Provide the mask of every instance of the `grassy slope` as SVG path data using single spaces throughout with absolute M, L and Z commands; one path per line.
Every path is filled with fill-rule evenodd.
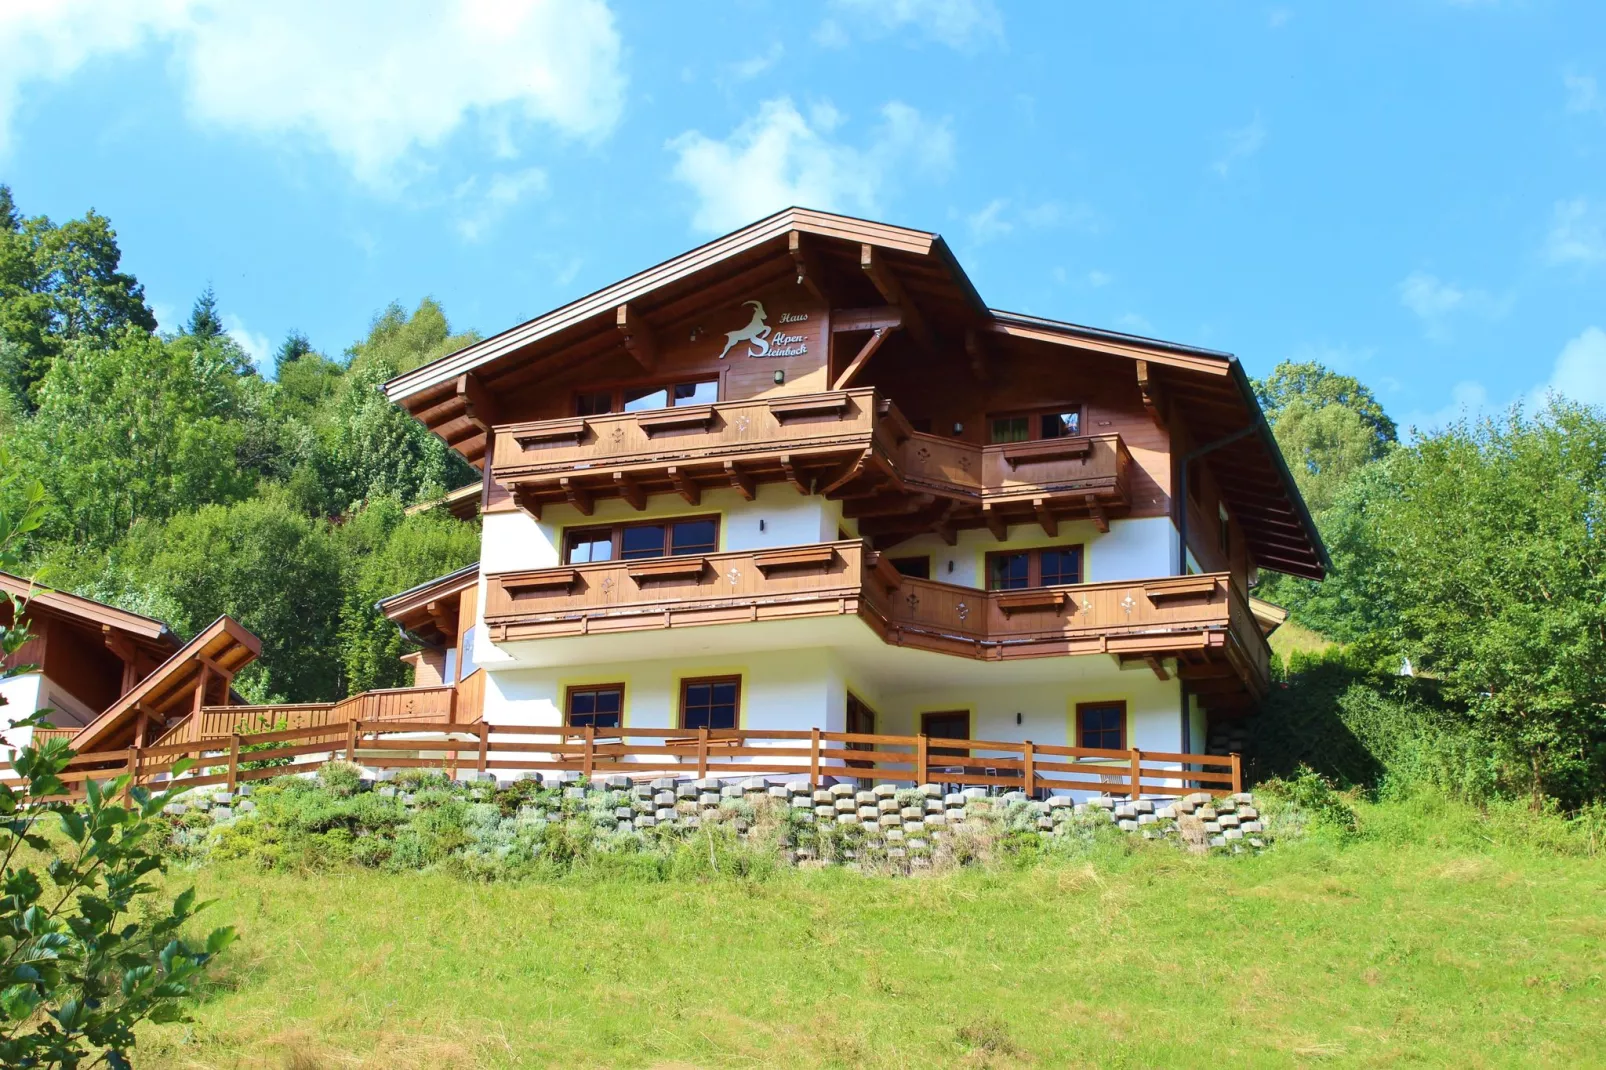
M 606 1066 L 1207 1065 L 1586 1065 L 1606 1049 L 1606 864 L 1501 847 L 1363 845 L 1339 850 L 1307 843 L 1258 858 L 1196 859 L 1157 849 L 1026 871 L 910 880 L 865 879 L 841 872 L 790 875 L 767 883 L 472 885 L 448 878 L 344 872 L 307 879 L 233 871 L 203 874 L 204 891 L 223 897 L 212 920 L 235 920 L 243 931 L 226 990 L 200 1009 L 196 1024 L 147 1031 L 141 1066 Z
M 1285 660 L 1294 652 L 1319 653 L 1338 645 L 1319 633 L 1290 620 L 1286 622 L 1273 632 L 1268 641 L 1273 652 L 1279 658 Z

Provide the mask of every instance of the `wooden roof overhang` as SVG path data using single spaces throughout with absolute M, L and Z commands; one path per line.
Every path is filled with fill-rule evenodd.
M 137 722 L 143 714 L 154 726 L 166 726 L 184 717 L 206 701 L 206 695 L 196 691 L 216 678 L 228 681 L 260 654 L 261 640 L 231 618 L 223 615 L 193 638 L 75 735 L 71 745 L 77 752 L 116 749 L 130 745 L 136 737 Z
M 381 600 L 375 606 L 384 616 L 393 621 L 405 632 L 433 646 L 447 646 L 456 639 L 459 602 L 463 593 L 477 585 L 479 578 L 479 566 L 477 562 L 451 573 L 425 582 Z
M 873 310 L 902 302 L 918 319 L 904 328 L 927 339 L 948 338 L 956 350 L 967 329 L 986 319 L 988 310 L 939 235 L 805 209 L 790 208 L 392 380 L 383 387 L 388 395 L 474 464 L 483 464 L 493 424 L 504 423 L 495 401 L 499 396 L 606 354 L 628 349 L 645 367 L 652 363 L 654 330 L 676 324 L 706 307 L 776 283 L 794 282 L 832 306 Z
M 834 309 L 833 320 L 867 316 L 878 309 L 896 313 L 904 340 L 986 382 L 991 346 L 1058 346 L 1132 359 L 1144 399 L 1158 423 L 1175 417 L 1197 448 L 1249 429 L 1248 434 L 1201 457 L 1245 532 L 1251 552 L 1263 568 L 1320 579 L 1329 565 L 1324 548 L 1238 361 L 1229 354 L 987 308 L 940 235 L 793 207 L 389 381 L 384 391 L 473 464 L 484 466 L 497 424 L 505 424 L 497 399 L 599 358 L 628 351 L 646 371 L 654 364 L 656 329 L 682 323 L 700 310 L 765 286 L 795 281 Z M 832 385 L 843 389 L 884 333 L 864 327 L 869 340 Z
M 0 571 L 0 593 L 23 598 L 27 603 L 29 616 L 36 614 L 47 615 L 88 632 L 98 633 L 112 648 L 135 646 L 158 658 L 164 658 L 180 645 L 177 635 L 163 622 L 154 618 L 122 610 L 88 598 L 36 585 L 26 579 Z

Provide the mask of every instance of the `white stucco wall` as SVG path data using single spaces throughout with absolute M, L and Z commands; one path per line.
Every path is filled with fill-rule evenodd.
M 1090 520 L 1060 523 L 1057 536 L 1047 536 L 1038 524 L 1010 525 L 1006 542 L 997 541 L 987 529 L 969 529 L 959 532 L 955 546 L 949 546 L 933 533 L 904 541 L 886 550 L 890 557 L 929 555 L 932 560 L 931 579 L 973 588 L 984 586 L 986 553 L 1002 549 L 1025 549 L 1081 543 L 1084 548 L 1084 582 L 1109 582 L 1165 576 L 1173 574 L 1178 533 L 1168 517 L 1111 520 L 1109 533 L 1100 533 Z
M 27 728 L 11 730 L 11 724 L 33 713 L 40 707 L 44 681 L 42 674 L 36 671 L 0 681 L 0 697 L 5 698 L 5 704 L 0 706 L 0 724 L 5 727 L 0 733 L 5 745 L 15 748 L 26 746 L 33 730 Z

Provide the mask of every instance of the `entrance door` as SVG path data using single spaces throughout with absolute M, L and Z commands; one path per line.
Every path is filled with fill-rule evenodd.
M 926 712 L 921 715 L 921 733 L 932 739 L 968 740 L 970 736 L 970 716 L 967 710 Z M 969 751 L 965 749 L 929 747 L 928 753 L 932 756 L 968 756 Z
M 845 731 L 850 734 L 859 734 L 874 735 L 876 730 L 874 711 L 850 692 L 847 696 L 846 703 Z M 872 744 L 861 742 L 850 742 L 843 745 L 850 750 L 874 750 Z M 845 762 L 848 767 L 865 768 L 871 766 L 870 762 L 849 759 Z

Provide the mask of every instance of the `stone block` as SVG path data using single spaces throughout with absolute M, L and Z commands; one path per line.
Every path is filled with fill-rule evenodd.
M 884 831 L 884 836 L 887 841 L 891 843 L 902 842 L 905 838 L 905 831 L 899 828 L 889 828 Z
M 1140 826 L 1145 825 L 1152 825 L 1157 823 L 1158 819 L 1154 813 L 1140 813 L 1137 817 L 1137 821 Z
M 790 805 L 795 809 L 812 809 L 816 804 L 812 799 L 807 796 L 795 796 L 790 801 Z
M 839 812 L 836 816 L 836 821 L 838 825 L 848 826 L 859 824 L 859 818 L 855 813 L 847 812 Z
M 676 810 L 670 807 L 663 807 L 658 809 L 654 815 L 659 822 L 674 822 L 678 816 Z
M 881 829 L 881 824 L 877 818 L 866 818 L 860 817 L 860 824 L 869 832 L 874 832 L 879 833 Z
M 1244 833 L 1241 828 L 1227 828 L 1223 829 L 1222 834 L 1223 839 L 1229 841 L 1244 839 Z
M 633 785 L 629 777 L 621 774 L 612 774 L 603 778 L 603 784 L 607 789 L 614 790 L 627 790 Z
M 882 813 L 897 813 L 901 808 L 895 798 L 889 797 L 882 797 L 877 800 L 875 804 L 876 809 Z
M 972 800 L 979 800 L 988 798 L 988 792 L 986 788 L 978 787 L 970 787 L 962 790 L 960 794 L 966 798 Z
M 925 826 L 929 828 L 940 828 L 947 825 L 948 819 L 945 813 L 937 812 L 939 813 L 929 813 L 925 816 L 924 821 Z
M 1241 831 L 1247 834 L 1252 833 L 1260 833 L 1264 831 L 1263 823 L 1257 820 L 1243 821 L 1239 827 Z
M 1138 799 L 1131 802 L 1130 804 L 1138 814 L 1153 813 L 1156 808 L 1155 804 L 1152 800 L 1142 799 Z
M 722 798 L 729 799 L 741 799 L 744 795 L 744 791 L 740 786 L 732 785 L 725 785 L 719 789 L 719 794 Z
M 941 787 L 937 784 L 922 784 L 918 789 L 923 796 L 928 799 L 940 799 L 943 794 Z
M 815 806 L 813 812 L 816 816 L 824 818 L 830 818 L 837 812 L 834 806 L 825 805 Z
M 1237 811 L 1239 818 L 1245 821 L 1249 821 L 1258 820 L 1260 815 L 1255 807 L 1251 806 L 1240 806 Z
M 896 786 L 890 783 L 876 783 L 872 789 L 872 794 L 879 799 L 891 799 L 895 797 L 898 790 Z
M 699 828 L 703 822 L 703 818 L 695 814 L 687 815 L 680 819 L 679 823 L 682 827 L 689 828 Z
M 926 817 L 911 819 L 904 819 L 902 825 L 906 831 L 913 832 L 923 829 L 926 824 Z
M 830 786 L 829 790 L 834 798 L 850 798 L 854 796 L 856 789 L 851 783 L 841 782 L 837 782 Z
M 1216 821 L 1208 821 L 1203 824 L 1204 831 L 1208 834 L 1215 834 L 1222 832 L 1222 826 Z
M 810 794 L 813 790 L 811 783 L 806 780 L 793 780 L 786 782 L 785 787 L 786 791 L 792 795 L 805 795 Z
M 769 786 L 766 780 L 761 777 L 751 777 L 742 781 L 739 786 L 742 793 L 756 792 L 761 793 L 768 791 Z
M 1108 796 L 1098 796 L 1090 799 L 1087 805 L 1093 808 L 1104 810 L 1113 810 L 1116 804 L 1115 800 Z
M 382 797 L 389 798 L 393 798 L 397 796 L 398 792 L 397 788 L 393 785 L 386 784 L 378 789 L 378 794 Z
M 1219 816 L 1216 808 L 1209 806 L 1204 806 L 1199 808 L 1195 811 L 1195 815 L 1199 820 L 1208 822 L 1213 821 Z
M 1237 793 L 1231 796 L 1232 802 L 1249 805 L 1252 805 L 1254 801 L 1252 793 L 1243 792 L 1245 793 Z
M 1139 827 L 1137 820 L 1130 818 L 1118 819 L 1117 824 L 1120 829 L 1124 831 L 1136 831 Z
M 718 792 L 723 785 L 719 778 L 715 777 L 705 777 L 695 781 L 692 786 L 699 792 Z
M 811 797 L 816 804 L 828 804 L 834 802 L 836 795 L 828 789 L 820 789 L 812 792 Z
M 815 822 L 816 818 L 816 813 L 808 810 L 797 812 L 796 819 L 804 824 L 811 824 Z M 828 810 L 827 817 L 835 812 L 829 808 L 824 808 Z
M 1049 809 L 1062 809 L 1071 808 L 1075 806 L 1074 800 L 1068 795 L 1053 795 L 1046 800 L 1046 804 Z
M 582 800 L 586 798 L 586 793 L 584 789 L 577 787 L 566 787 L 563 791 L 563 797 L 567 800 Z
M 961 808 L 965 805 L 966 797 L 961 793 L 950 793 L 942 797 L 945 808 Z
M 248 784 L 242 784 L 235 789 L 234 794 L 237 799 L 249 798 L 254 793 L 254 789 Z
M 1155 816 L 1161 820 L 1174 820 L 1177 816 L 1177 808 L 1173 805 L 1166 805 L 1155 810 Z
M 717 807 L 720 803 L 723 796 L 719 793 L 707 792 L 702 792 L 697 795 L 696 800 L 698 804 L 704 807 Z
M 1027 797 L 1024 791 L 1020 790 L 1011 790 L 1004 793 L 1000 796 L 1000 800 L 1003 804 L 1008 805 L 1020 802 L 1027 801 Z
M 956 824 L 961 823 L 967 818 L 967 812 L 961 808 L 949 809 L 946 813 L 946 818 L 950 824 Z
M 212 801 L 214 805 L 227 806 L 233 801 L 233 795 L 227 791 L 218 791 L 212 797 Z
M 784 801 L 788 800 L 791 794 L 785 786 L 775 785 L 767 788 L 765 792 L 769 797 Z
M 941 813 L 945 810 L 942 800 L 938 798 L 925 797 L 923 801 L 925 813 Z
M 859 805 L 856 812 L 861 819 L 876 819 L 879 815 L 879 811 L 875 805 Z
M 652 800 L 657 807 L 671 807 L 675 804 L 676 798 L 676 794 L 672 791 L 658 791 L 654 796 Z
M 636 816 L 633 823 L 635 828 L 650 828 L 656 825 L 656 819 L 653 815 L 647 814 Z
M 1237 828 L 1242 824 L 1241 820 L 1236 814 L 1223 814 L 1218 817 L 1217 823 L 1224 829 Z
M 1133 819 L 1137 816 L 1138 812 L 1135 806 L 1129 803 L 1122 803 L 1114 808 L 1113 812 L 1117 819 Z
M 677 798 L 695 800 L 701 792 L 692 782 L 687 782 L 676 785 L 675 794 Z
M 909 806 L 900 808 L 900 816 L 906 821 L 910 821 L 923 819 L 925 812 L 924 808 L 917 806 Z
M 854 797 L 859 806 L 872 805 L 877 801 L 877 797 L 873 791 L 866 790 L 856 791 Z
M 614 809 L 614 815 L 617 819 L 628 820 L 634 816 L 635 810 L 630 806 L 619 806 Z
M 858 807 L 856 802 L 851 797 L 837 797 L 834 802 L 834 807 L 838 812 L 851 813 L 856 813 Z
M 650 783 L 651 789 L 656 792 L 665 790 L 672 791 L 676 789 L 676 782 L 674 778 L 662 777 L 653 779 Z
M 1036 821 L 1036 827 L 1041 830 L 1046 831 L 1052 831 L 1056 825 L 1053 819 L 1045 816 L 1046 817 L 1039 817 Z
M 1226 839 L 1220 835 L 1215 835 L 1210 838 L 1209 843 L 1210 847 L 1225 847 L 1227 843 Z

